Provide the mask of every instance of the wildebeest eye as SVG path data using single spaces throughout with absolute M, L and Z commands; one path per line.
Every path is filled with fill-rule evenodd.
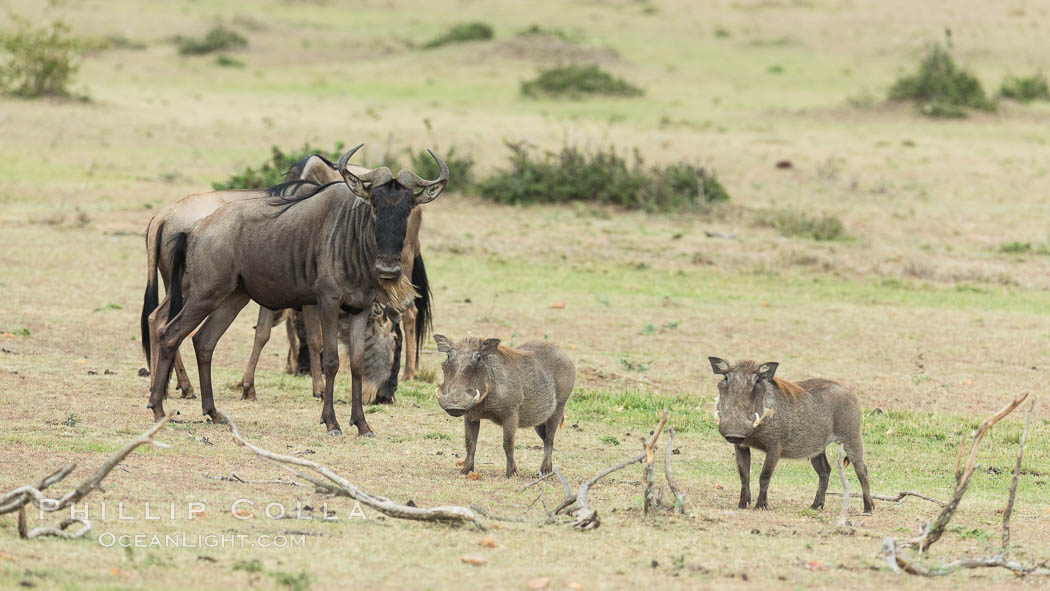
M 481 358 L 481 356 L 480 352 L 476 351 L 472 354 L 472 358 L 474 362 L 478 362 Z

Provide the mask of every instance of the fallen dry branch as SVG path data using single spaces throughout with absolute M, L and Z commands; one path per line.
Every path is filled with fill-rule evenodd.
M 645 515 L 649 515 L 653 508 L 659 504 L 659 500 L 654 493 L 654 483 L 655 477 L 654 470 L 656 442 L 660 436 L 669 416 L 669 412 L 666 408 L 658 425 L 648 440 L 642 439 L 645 456 L 643 475 L 643 480 L 646 484 L 643 500 L 643 511 Z
M 908 497 L 916 497 L 931 502 L 940 506 L 944 507 L 947 503 L 943 501 L 918 493 L 910 491 L 903 491 L 894 496 L 874 494 L 871 495 L 873 499 L 894 502 L 899 502 Z M 841 496 L 842 492 L 830 491 L 825 494 L 837 496 Z
M 840 518 L 837 524 L 838 527 L 849 527 L 848 514 L 848 508 L 850 493 L 848 481 L 845 475 L 845 468 L 843 458 L 843 446 L 840 445 L 837 454 L 837 461 L 838 471 L 843 489 L 843 500 Z
M 74 518 L 64 520 L 58 528 L 42 527 L 26 530 L 25 507 L 31 502 L 37 506 L 41 512 L 55 512 L 77 502 L 94 490 L 100 488 L 101 483 L 116 466 L 123 462 L 130 453 L 139 446 L 149 444 L 165 448 L 171 446 L 154 440 L 153 436 L 175 415 L 171 414 L 156 422 L 153 426 L 127 444 L 108 458 L 92 475 L 73 490 L 58 498 L 47 497 L 42 491 L 65 478 L 76 468 L 76 464 L 70 464 L 52 473 L 43 479 L 35 486 L 28 485 L 16 488 L 0 496 L 0 514 L 19 511 L 18 528 L 20 538 L 27 539 L 42 536 L 51 536 L 73 539 L 85 535 L 91 528 L 90 522 L 84 519 Z M 72 532 L 67 532 L 67 527 L 77 522 L 83 527 Z
M 1004 552 L 1008 551 L 1010 536 L 1010 521 L 1015 499 L 1024 451 L 1031 418 L 1034 409 L 1035 401 L 1033 400 L 1030 404 L 1029 408 L 1026 414 L 1025 424 L 1019 444 L 1019 449 L 1011 484 L 1007 505 L 1004 511 L 1002 531 L 1002 547 Z
M 308 484 L 289 479 L 278 478 L 270 479 L 246 479 L 242 477 L 235 472 L 231 472 L 229 476 L 223 475 L 213 475 L 205 474 L 205 478 L 209 479 L 242 483 L 249 484 L 278 484 L 305 487 L 312 486 Z
M 685 496 L 680 490 L 672 475 L 671 462 L 673 443 L 675 432 L 673 428 L 669 428 L 667 444 L 665 451 L 665 475 L 669 488 L 675 499 L 675 509 L 681 514 L 685 514 L 686 510 L 685 500 Z
M 901 554 L 905 548 L 917 548 L 920 553 L 925 551 L 940 538 L 953 517 L 971 481 L 978 447 L 985 434 L 998 422 L 1013 411 L 1029 396 L 1025 393 L 1012 401 L 980 424 L 974 435 L 965 464 L 961 462 L 965 449 L 965 443 L 961 444 L 958 456 L 956 472 L 957 483 L 951 498 L 933 524 L 922 528 L 921 535 L 914 538 L 901 540 L 886 537 L 882 545 L 882 554 L 890 568 L 895 571 L 924 576 L 942 576 L 961 568 L 1001 567 L 1009 570 L 1020 576 L 1033 575 L 1050 575 L 1050 569 L 1043 565 L 1027 566 L 1007 558 L 1008 551 L 1005 547 L 1002 553 L 979 559 L 961 559 L 939 567 L 927 568 L 911 561 Z M 1021 439 L 1019 455 L 1023 453 L 1029 423 L 1027 419 Z M 1016 481 L 1011 488 L 1011 502 L 1015 493 Z M 1008 516 L 1004 515 L 1004 528 L 1008 528 Z M 1008 529 L 1004 529 L 1004 540 L 1008 541 Z
M 576 519 L 573 524 L 574 529 L 595 529 L 600 526 L 600 522 L 597 511 L 591 509 L 588 504 L 587 495 L 590 487 L 607 475 L 631 465 L 645 460 L 647 454 L 643 453 L 624 461 L 603 471 L 589 480 L 581 484 L 574 500 L 576 504 Z
M 471 523 L 481 530 L 485 529 L 478 518 L 479 512 L 461 506 L 442 506 L 431 508 L 423 508 L 395 503 L 389 499 L 368 494 L 346 479 L 322 464 L 301 458 L 274 453 L 252 444 L 242 437 L 234 422 L 226 415 L 219 413 L 227 422 L 236 443 L 265 459 L 281 465 L 300 478 L 330 489 L 335 489 L 340 496 L 347 496 L 387 516 L 400 519 L 449 523 Z M 296 466 L 314 471 L 328 480 L 330 484 L 303 474 L 291 466 Z

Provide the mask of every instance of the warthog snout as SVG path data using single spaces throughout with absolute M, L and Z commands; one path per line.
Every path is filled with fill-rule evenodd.
M 724 435 L 724 438 L 729 442 L 735 445 L 742 443 L 746 438 L 745 436 L 741 435 Z
M 455 417 L 461 417 L 466 413 L 466 409 L 460 408 L 447 408 L 443 410 L 445 410 L 450 416 Z

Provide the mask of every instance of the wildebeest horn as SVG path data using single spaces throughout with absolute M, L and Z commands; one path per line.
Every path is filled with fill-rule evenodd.
M 365 187 L 366 182 L 373 187 L 389 182 L 393 178 L 390 169 L 386 167 L 380 167 L 368 170 L 354 165 L 355 170 L 349 170 L 349 159 L 365 144 L 360 144 L 343 155 L 337 165 L 338 170 L 353 193 L 363 199 L 369 199 L 370 188 Z M 362 170 L 366 172 L 358 172 Z
M 350 159 L 358 150 L 365 145 L 362 143 L 345 153 L 340 159 L 338 163 L 338 168 L 341 172 L 347 165 Z
M 396 177 L 399 183 L 410 190 L 423 189 L 422 193 L 416 197 L 416 204 L 418 205 L 430 202 L 437 198 L 444 189 L 449 179 L 449 169 L 446 163 L 428 148 L 427 151 L 439 166 L 440 173 L 437 179 L 431 180 L 423 179 L 413 172 L 405 169 L 398 172 Z

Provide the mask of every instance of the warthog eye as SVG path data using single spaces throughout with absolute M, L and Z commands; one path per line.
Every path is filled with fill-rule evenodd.
M 472 356 L 472 359 L 475 363 L 481 360 L 481 356 L 480 352 L 475 351 Z

